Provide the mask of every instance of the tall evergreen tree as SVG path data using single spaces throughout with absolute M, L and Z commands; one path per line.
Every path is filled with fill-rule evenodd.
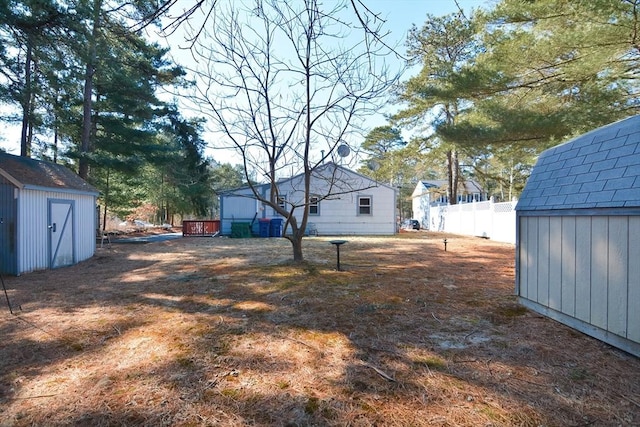
M 532 2 L 502 0 L 491 13 L 482 16 L 484 24 L 483 43 L 485 50 L 477 59 L 474 68 L 465 70 L 464 79 L 476 82 L 475 90 L 484 94 L 475 104 L 474 114 L 458 126 L 444 131 L 447 137 L 459 139 L 473 135 L 480 144 L 515 143 L 543 150 L 569 136 L 579 134 L 637 112 L 639 91 L 638 66 L 640 55 L 634 34 L 638 24 L 638 5 L 636 1 L 561 1 L 543 0 Z
M 201 137 L 202 129 L 202 123 L 198 120 L 185 120 L 174 110 L 167 117 L 165 131 L 161 134 L 161 138 L 166 138 L 166 145 L 173 148 L 157 162 L 156 175 L 162 185 L 156 200 L 163 222 L 172 222 L 173 214 L 176 213 L 181 215 L 190 214 L 200 217 L 206 216 L 209 211 L 213 197 L 213 189 L 211 179 L 209 162 L 203 155 L 205 144 Z M 166 191 L 165 184 L 170 190 Z
M 479 51 L 474 23 L 459 13 L 440 17 L 427 15 L 425 24 L 420 29 L 414 26 L 409 33 L 408 42 L 410 55 L 423 66 L 420 73 L 404 84 L 399 98 L 407 107 L 396 115 L 395 119 L 405 126 L 424 122 L 429 117 L 428 126 L 434 128 L 436 137 L 433 141 L 445 150 L 448 186 L 447 187 L 449 201 L 453 204 L 457 203 L 457 194 L 460 177 L 459 144 L 467 142 L 437 134 L 439 127 L 450 127 L 455 125 L 458 119 L 472 104 L 469 93 L 461 90 L 460 86 L 454 84 L 457 75 L 472 62 Z M 431 129 L 423 129 L 427 133 L 431 133 Z
M 130 28 L 138 19 L 143 19 L 156 4 L 150 0 L 145 0 L 132 3 L 124 2 L 118 8 L 107 7 L 102 0 L 81 0 L 79 9 L 87 19 L 84 31 L 84 45 L 78 48 L 85 68 L 84 79 L 81 136 L 78 146 L 79 172 L 81 177 L 87 178 L 96 150 L 109 151 L 108 145 L 116 152 L 121 151 L 113 146 L 121 136 L 130 143 L 132 152 L 141 151 L 148 154 L 143 141 L 153 137 L 153 130 L 148 126 L 162 110 L 162 103 L 156 98 L 156 91 L 163 85 L 175 84 L 183 72 L 180 67 L 175 67 L 164 58 L 168 51 L 145 41 L 140 35 L 133 32 Z
M 44 0 L 17 1 L 13 0 L 1 0 L 0 5 L 0 70 L 4 83 L 0 89 L 0 101 L 17 108 L 21 116 L 20 152 L 22 156 L 29 156 L 31 152 L 31 145 L 34 138 L 34 133 L 42 123 L 43 101 L 49 91 L 47 72 L 54 73 L 62 69 L 67 65 L 57 61 L 65 56 L 62 52 L 64 46 L 59 43 L 69 20 L 66 11 L 59 2 Z

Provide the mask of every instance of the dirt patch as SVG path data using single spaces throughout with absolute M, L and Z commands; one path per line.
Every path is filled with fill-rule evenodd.
M 341 271 L 336 271 L 335 249 L 325 237 L 305 239 L 305 264 L 294 266 L 289 262 L 291 251 L 286 239 L 187 238 L 139 245 L 113 244 L 99 249 L 92 259 L 72 267 L 5 278 L 11 301 L 23 309 L 11 316 L 6 308 L 0 315 L 0 426 L 54 425 L 380 425 L 445 426 L 636 425 L 640 424 L 640 360 L 517 305 L 514 295 L 514 247 L 487 240 L 421 232 L 386 238 L 349 237 L 341 250 Z

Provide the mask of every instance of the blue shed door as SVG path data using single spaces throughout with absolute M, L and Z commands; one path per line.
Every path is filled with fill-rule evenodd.
M 0 274 L 9 274 L 13 275 L 18 274 L 17 267 L 16 244 L 16 220 L 17 204 L 14 191 L 14 187 L 0 176 Z
M 59 200 L 49 199 L 49 223 L 48 227 L 49 231 L 49 252 L 50 268 L 55 268 L 72 265 L 75 261 L 74 234 L 74 205 L 73 201 L 67 200 Z

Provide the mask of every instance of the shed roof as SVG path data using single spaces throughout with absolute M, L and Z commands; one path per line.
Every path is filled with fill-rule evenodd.
M 640 114 L 594 130 L 565 143 L 544 151 L 540 156 L 524 189 L 518 202 L 516 209 L 520 211 L 628 207 L 640 207 Z
M 9 154 L 0 152 L 0 176 L 4 177 L 19 188 L 34 189 L 73 190 L 71 191 L 99 194 L 98 190 L 89 184 L 68 168 L 62 165 Z

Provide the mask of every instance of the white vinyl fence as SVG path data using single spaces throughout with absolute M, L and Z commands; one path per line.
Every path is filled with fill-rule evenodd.
M 431 230 L 440 231 L 456 234 L 485 237 L 497 241 L 515 244 L 516 226 L 516 216 L 515 207 L 517 202 L 514 198 L 513 202 L 495 203 L 491 201 L 467 203 L 430 207 Z

